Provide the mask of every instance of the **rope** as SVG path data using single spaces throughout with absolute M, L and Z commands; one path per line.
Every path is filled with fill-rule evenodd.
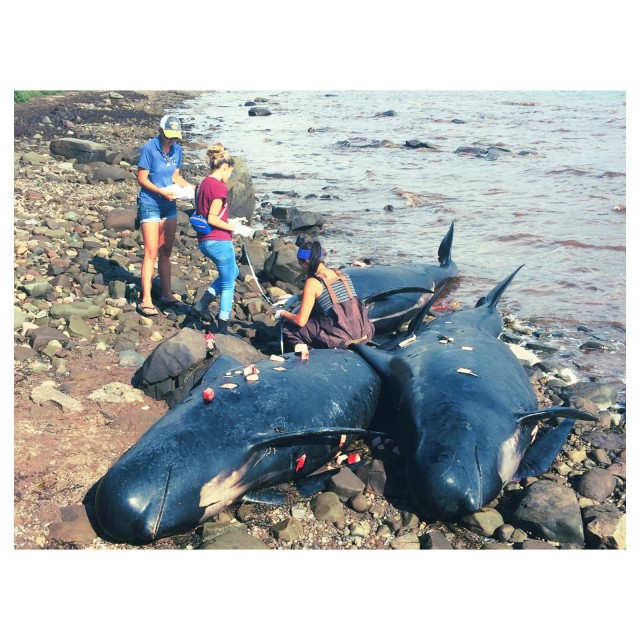
M 248 265 L 260 292 L 270 306 L 276 308 L 275 304 L 268 297 L 263 290 L 258 280 L 250 260 L 249 255 L 244 242 L 242 242 L 242 246 Z
M 249 255 L 244 242 L 243 241 L 242 246 L 248 265 L 260 292 L 269 305 L 276 309 L 276 306 L 270 299 L 263 290 L 258 280 L 250 260 Z M 280 340 L 281 354 L 284 354 L 283 324 L 282 320 L 279 321 L 280 327 Z

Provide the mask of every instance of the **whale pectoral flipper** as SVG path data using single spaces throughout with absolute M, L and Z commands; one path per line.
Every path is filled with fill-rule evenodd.
M 266 487 L 248 492 L 242 496 L 242 501 L 262 503 L 278 505 L 284 505 L 292 499 L 307 498 L 313 496 L 321 491 L 328 490 L 330 478 L 339 473 L 341 468 L 352 468 L 359 466 L 360 462 L 353 465 L 346 465 L 343 467 L 314 472 L 308 476 L 289 481 L 289 483 L 276 486 Z
M 560 424 L 537 439 L 530 445 L 512 479 L 513 483 L 519 481 L 526 477 L 539 475 L 547 472 L 551 467 L 556 456 L 562 448 L 572 428 L 575 423 L 575 419 L 565 419 Z
M 413 336 L 420 325 L 434 304 L 439 298 L 445 288 L 447 283 L 444 283 L 435 291 L 433 296 L 427 301 L 423 307 L 411 321 L 405 334 L 408 337 Z
M 529 422 L 541 420 L 542 421 L 557 417 L 570 418 L 576 420 L 597 421 L 597 418 L 591 414 L 571 407 L 557 406 L 552 407 L 518 415 L 518 424 L 525 424 Z
M 288 446 L 307 441 L 312 438 L 325 437 L 339 437 L 343 435 L 378 436 L 386 436 L 387 434 L 383 432 L 372 431 L 367 429 L 354 427 L 349 428 L 329 426 L 330 427 L 312 428 L 306 430 L 278 433 L 268 438 L 265 434 L 259 434 L 260 438 L 250 447 L 250 451 L 258 451 L 263 449 L 268 446 Z
M 366 306 L 369 306 L 373 303 L 393 295 L 408 293 L 433 293 L 433 289 L 429 287 L 415 286 L 409 286 L 405 287 L 397 287 L 388 289 L 367 297 L 366 302 Z
M 273 505 L 285 505 L 287 501 L 287 494 L 283 491 L 274 487 L 264 487 L 259 489 L 253 490 L 246 493 L 242 496 L 242 502 L 248 502 Z

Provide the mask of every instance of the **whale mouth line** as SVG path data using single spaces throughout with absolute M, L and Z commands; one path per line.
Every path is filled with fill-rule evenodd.
M 165 507 L 167 501 L 167 497 L 171 475 L 172 470 L 174 465 L 172 464 L 169 468 L 161 502 L 156 520 L 151 532 L 154 539 L 156 538 L 159 530 Z
M 478 453 L 478 446 L 474 446 L 474 453 L 475 461 L 477 476 L 477 486 L 478 496 L 477 494 L 478 505 L 482 505 L 483 503 L 482 489 L 483 485 L 482 480 L 482 469 L 479 458 Z

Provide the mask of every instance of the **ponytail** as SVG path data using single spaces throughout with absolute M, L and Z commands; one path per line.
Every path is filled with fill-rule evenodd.
M 234 162 L 231 156 L 221 143 L 217 142 L 210 146 L 207 150 L 206 157 L 210 170 L 213 171 L 226 164 L 233 167 L 234 166 Z

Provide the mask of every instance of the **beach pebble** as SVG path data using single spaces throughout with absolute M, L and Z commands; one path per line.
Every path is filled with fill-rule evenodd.
M 602 502 L 608 498 L 612 494 L 616 487 L 616 483 L 614 475 L 607 470 L 598 468 L 587 471 L 582 475 L 577 487 L 580 494 L 588 498 L 590 498 L 598 502 Z
M 581 514 L 576 495 L 569 487 L 547 480 L 540 480 L 530 485 L 523 490 L 520 502 L 514 513 L 514 523 L 529 534 L 552 541 L 565 542 L 574 542 L 581 545 L 584 543 L 584 532 Z

